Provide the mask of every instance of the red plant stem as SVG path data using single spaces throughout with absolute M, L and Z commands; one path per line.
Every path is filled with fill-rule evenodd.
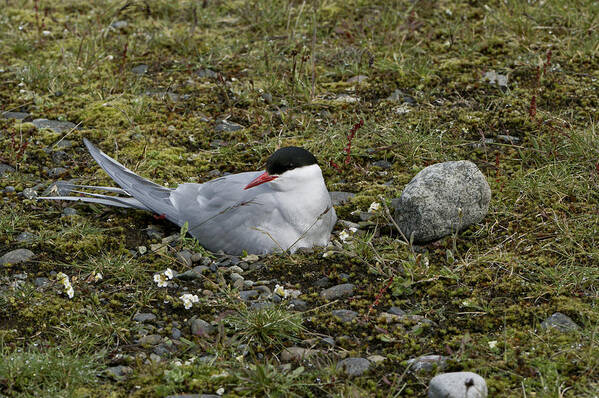
M 362 118 L 358 123 L 353 126 L 349 133 L 347 137 L 348 142 L 344 150 L 346 154 L 345 164 L 349 164 L 351 159 L 351 150 L 352 142 L 358 129 L 362 127 L 364 124 L 364 122 Z
M 543 71 L 544 75 L 546 75 L 547 69 L 547 67 L 551 65 L 552 51 L 553 50 L 549 49 L 546 55 L 546 61 L 544 64 Z
M 533 95 L 531 99 L 530 107 L 529 110 L 529 114 L 532 119 L 534 119 L 536 115 L 537 111 L 536 99 L 536 95 Z
M 388 283 L 381 288 L 374 301 L 369 308 L 366 318 L 368 319 L 369 316 L 373 308 L 378 305 L 383 294 L 389 289 L 392 284 L 394 280 L 393 276 L 389 279 Z

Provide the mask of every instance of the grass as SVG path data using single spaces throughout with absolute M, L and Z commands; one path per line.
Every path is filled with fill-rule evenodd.
M 387 396 L 424 396 L 432 374 L 405 372 L 407 360 L 427 353 L 450 356 L 447 371 L 473 370 L 485 377 L 491 396 L 594 397 L 599 377 L 597 328 L 599 137 L 597 130 L 599 35 L 595 27 L 599 5 L 581 0 L 459 2 L 454 0 L 332 1 L 322 3 L 275 0 L 203 2 L 171 1 L 97 1 L 7 0 L 0 21 L 0 109 L 30 113 L 24 122 L 0 119 L 0 162 L 17 169 L 0 180 L 0 255 L 17 248 L 28 248 L 37 255 L 31 262 L 0 268 L 0 335 L 2 339 L 0 394 L 11 396 L 164 396 L 176 393 L 215 393 L 221 388 L 229 396 Z M 361 231 L 323 258 L 324 251 L 262 258 L 242 276 L 272 289 L 277 284 L 299 290 L 310 311 L 299 314 L 287 308 L 287 303 L 256 311 L 241 304 L 227 274 L 206 271 L 195 281 L 174 280 L 168 288 L 158 288 L 151 277 L 167 268 L 183 273 L 189 269 L 174 254 L 183 249 L 217 260 L 188 237 L 141 256 L 137 247 L 163 243 L 145 232 L 153 224 L 165 237 L 182 231 L 143 212 L 74 204 L 78 215 L 63 217 L 63 204 L 31 201 L 18 194 L 34 186 L 39 194 L 52 182 L 46 171 L 63 166 L 77 183 L 107 185 L 112 181 L 96 167 L 80 142 L 84 136 L 143 176 L 167 185 L 212 180 L 211 171 L 236 172 L 260 169 L 268 155 L 281 145 L 302 145 L 318 158 L 329 189 L 357 193 L 350 202 L 335 208 L 340 218 L 361 224 Z M 493 189 L 489 212 L 481 223 L 430 245 L 418 248 L 405 243 L 382 212 L 366 223 L 358 217 L 373 201 L 390 203 L 417 172 L 434 163 L 464 159 L 475 162 Z M 367 357 L 373 353 L 386 358 L 363 376 L 349 379 L 334 369 L 339 357 Z M 315 283 L 326 276 L 333 283 L 355 283 L 355 296 L 325 304 Z M 294 345 L 325 350 L 325 362 L 278 363 L 282 349 Z M 566 334 L 541 330 L 539 324 L 557 310 L 571 317 L 581 328 Z M 412 320 L 388 325 L 380 315 L 392 305 L 435 322 L 421 325 Z M 61 133 L 35 129 L 28 121 L 36 118 L 71 121 L 81 128 Z M 191 336 L 188 321 L 195 316 L 218 326 L 214 336 Z M 106 366 L 130 366 L 132 373 L 120 381 L 98 376 Z M 329 314 L 332 309 L 352 309 L 360 315 L 350 323 L 341 323 Z M 482 77 L 491 70 L 508 76 L 507 89 L 488 84 Z M 69 300 L 55 279 L 59 271 L 69 276 L 76 295 Z M 244 130 L 218 133 L 213 127 L 222 118 L 245 126 Z M 365 121 L 352 141 L 350 163 L 345 164 L 348 131 L 360 120 Z M 158 347 L 140 347 L 136 340 L 149 333 L 162 336 Z M 184 293 L 198 294 L 199 302 L 186 311 L 178 298 Z M 141 324 L 132 319 L 138 313 L 154 313 L 156 320 Z M 60 139 L 73 140 L 72 148 L 53 147 Z M 379 159 L 392 163 L 389 169 L 371 167 Z M 16 241 L 25 230 L 35 236 L 29 242 Z M 251 355 L 239 358 L 241 343 L 251 348 Z M 408 102 L 387 99 L 397 89 Z M 60 149 L 68 154 L 56 163 L 51 155 Z M 321 345 L 320 337 L 333 337 L 335 346 Z M 148 65 L 146 74 L 134 74 L 132 67 Z M 205 68 L 216 72 L 218 77 L 200 77 Z M 368 78 L 358 83 L 347 82 L 358 74 Z M 516 143 L 500 139 L 501 134 L 518 138 Z M 530 115 L 533 96 L 537 114 Z M 176 328 L 183 338 L 170 338 Z M 344 94 L 355 102 L 339 101 Z M 3 192 L 10 185 L 17 193 Z

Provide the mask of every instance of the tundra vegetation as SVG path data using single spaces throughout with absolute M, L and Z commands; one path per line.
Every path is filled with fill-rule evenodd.
M 7 262 L 0 267 L 0 395 L 25 397 L 158 396 L 186 393 L 221 394 L 225 396 L 424 396 L 431 377 L 442 371 L 471 371 L 483 376 L 493 397 L 594 397 L 599 389 L 599 230 L 599 136 L 597 118 L 599 83 L 599 3 L 587 1 L 332 0 L 328 1 L 270 0 L 173 1 L 169 0 L 3 0 L 0 9 L 0 112 L 13 112 L 0 117 L 0 256 L 19 248 L 32 251 L 26 262 Z M 333 234 L 334 248 L 238 259 L 207 252 L 173 225 L 146 212 L 34 199 L 58 180 L 104 185 L 112 183 L 84 150 L 83 136 L 141 175 L 165 185 L 207 181 L 223 173 L 260 169 L 268 155 L 282 145 L 302 145 L 318 157 L 330 191 L 354 192 L 356 196 L 335 207 L 340 219 L 358 224 L 355 231 L 339 223 Z M 423 247 L 408 244 L 394 228 L 387 210 L 416 172 L 433 163 L 464 159 L 474 162 L 486 176 L 493 192 L 489 212 L 482 223 Z M 566 315 L 578 326 L 568 331 L 541 327 L 542 322 L 557 311 Z M 428 372 L 413 370 L 407 360 L 431 354 L 447 357 Z M 368 358 L 369 370 L 352 375 L 337 363 L 348 358 Z M 328 287 L 350 283 L 355 287 L 328 301 L 321 293 Z M 37 119 L 68 122 L 44 128 Z M 390 307 L 399 307 L 406 315 L 389 316 Z

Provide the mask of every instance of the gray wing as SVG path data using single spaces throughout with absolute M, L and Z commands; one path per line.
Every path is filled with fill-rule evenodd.
M 87 148 L 92 156 L 100 166 L 126 193 L 132 196 L 146 208 L 160 215 L 165 215 L 167 219 L 177 224 L 180 224 L 177 210 L 173 205 L 170 199 L 171 194 L 173 190 L 159 185 L 139 176 L 95 147 L 91 142 L 84 138 L 83 140 Z

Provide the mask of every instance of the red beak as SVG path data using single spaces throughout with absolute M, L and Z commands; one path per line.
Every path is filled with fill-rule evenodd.
M 274 176 L 265 171 L 265 172 L 250 182 L 244 189 L 245 190 L 262 184 L 273 180 L 277 178 L 279 176 Z

